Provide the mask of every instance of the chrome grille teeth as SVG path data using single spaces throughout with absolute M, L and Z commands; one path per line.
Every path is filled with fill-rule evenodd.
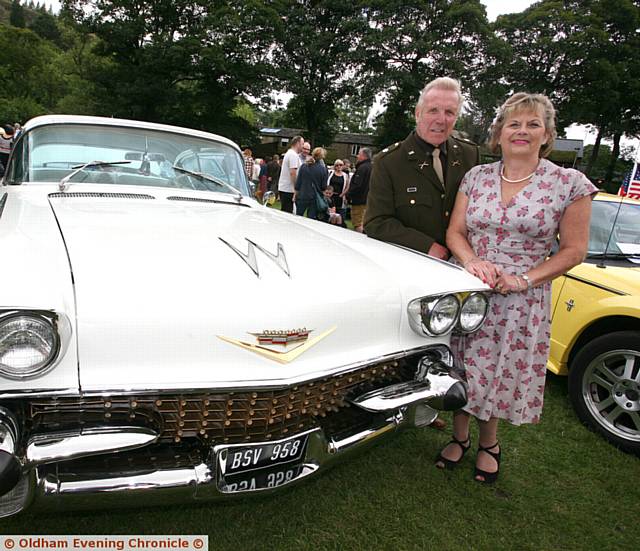
M 317 418 L 322 418 L 347 406 L 349 394 L 357 387 L 374 387 L 402 380 L 402 369 L 397 362 L 388 362 L 369 366 L 344 374 L 273 391 L 240 391 L 224 393 L 205 393 L 169 395 L 106 396 L 83 398 L 55 398 L 47 400 L 35 400 L 30 404 L 35 431 L 67 426 L 132 423 L 152 426 L 161 432 L 160 441 L 177 443 L 187 438 L 198 438 L 210 442 L 238 442 L 252 440 L 276 439 L 288 434 L 314 426 Z

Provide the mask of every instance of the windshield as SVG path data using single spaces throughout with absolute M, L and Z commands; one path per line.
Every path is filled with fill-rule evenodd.
M 92 183 L 163 187 L 214 191 L 224 193 L 249 195 L 249 191 L 239 151 L 224 143 L 175 133 L 155 130 L 110 126 L 74 124 L 55 124 L 36 128 L 29 132 L 19 144 L 20 151 L 16 151 L 9 172 L 9 183 L 14 184 L 29 182 L 59 182 L 80 166 L 92 163 L 69 179 L 68 186 L 77 183 Z
M 593 201 L 588 251 L 588 255 L 600 255 L 606 252 L 609 255 L 640 255 L 640 204 L 634 204 L 604 201 Z

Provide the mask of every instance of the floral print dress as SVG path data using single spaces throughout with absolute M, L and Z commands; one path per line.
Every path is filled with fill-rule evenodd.
M 452 350 L 466 371 L 469 388 L 468 405 L 463 409 L 484 422 L 492 417 L 505 419 L 515 425 L 538 422 L 542 411 L 547 358 L 549 352 L 551 283 L 547 283 L 521 292 L 490 295 L 488 316 L 481 329 L 470 335 L 452 337 Z M 577 199 L 594 194 L 597 190 L 582 173 L 572 169 L 564 169 L 543 158 L 530 182 L 506 204 L 502 203 L 500 170 L 501 162 L 474 167 L 465 175 L 459 190 L 469 198 L 466 216 L 469 243 L 478 257 L 496 264 L 506 273 L 520 275 L 545 261 L 558 234 L 560 221 L 566 207 Z

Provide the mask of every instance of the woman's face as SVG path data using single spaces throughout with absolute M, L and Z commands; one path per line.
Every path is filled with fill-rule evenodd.
M 337 163 L 335 164 L 334 165 L 334 170 L 337 172 L 341 172 L 343 168 L 343 164 Z
M 500 138 L 499 142 L 502 149 L 503 156 L 508 157 L 516 156 L 520 157 L 533 156 L 538 157 L 541 146 L 548 141 L 548 133 L 545 127 L 543 118 L 540 112 L 527 111 L 515 111 L 511 116 L 506 119 L 500 134 Z

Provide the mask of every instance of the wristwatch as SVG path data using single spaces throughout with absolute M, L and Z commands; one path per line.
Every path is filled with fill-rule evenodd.
M 530 277 L 526 274 L 522 274 L 522 279 L 524 279 L 527 285 L 527 289 L 529 289 L 532 285 L 532 283 Z

